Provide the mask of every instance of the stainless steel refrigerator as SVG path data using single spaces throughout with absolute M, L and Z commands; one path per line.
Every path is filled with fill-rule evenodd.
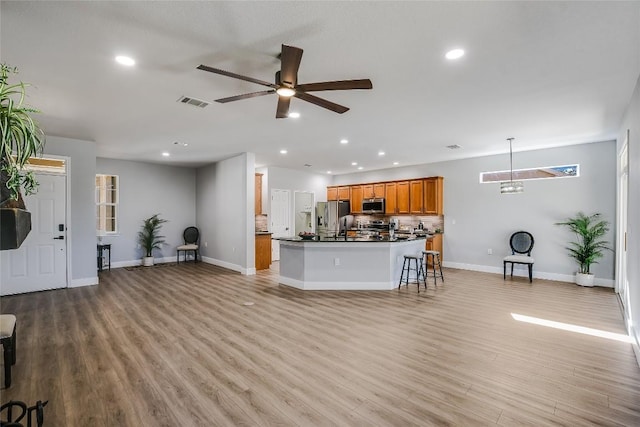
M 349 201 L 330 201 L 328 202 L 318 202 L 316 205 L 316 234 L 317 234 L 323 237 L 333 237 L 345 232 L 343 230 L 350 228 L 353 224 L 353 216 L 350 215 L 350 205 Z

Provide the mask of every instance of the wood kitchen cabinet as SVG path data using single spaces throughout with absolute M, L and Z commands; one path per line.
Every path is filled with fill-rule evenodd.
M 443 235 L 441 234 L 436 234 L 431 238 L 427 239 L 425 245 L 425 250 L 434 250 L 439 251 L 440 255 L 440 261 L 442 264 L 443 260 Z
M 338 199 L 338 187 L 327 187 L 327 201 L 337 201 Z
M 410 214 L 410 181 L 397 181 L 396 184 L 396 204 L 396 214 Z
M 262 181 L 263 173 L 255 173 L 255 215 L 262 215 Z
M 379 183 L 377 184 L 367 184 L 362 186 L 363 192 L 363 199 L 378 198 L 385 198 L 385 183 Z
M 350 200 L 350 187 L 348 186 L 339 186 L 338 189 L 338 200 Z
M 271 234 L 255 234 L 255 266 L 256 270 L 260 270 L 269 269 L 271 262 Z
M 425 214 L 436 215 L 443 215 L 443 177 L 433 177 L 431 178 L 427 178 L 423 180 L 424 184 L 424 204 L 423 211 Z
M 362 214 L 363 188 L 364 186 L 358 185 L 360 186 L 350 186 L 350 210 L 352 214 Z
M 384 183 L 385 195 L 385 214 L 397 214 L 397 186 L 395 182 Z
M 413 180 L 409 182 L 410 193 L 409 197 L 410 207 L 410 214 L 419 214 L 423 213 L 423 203 L 424 199 L 423 192 L 423 180 Z

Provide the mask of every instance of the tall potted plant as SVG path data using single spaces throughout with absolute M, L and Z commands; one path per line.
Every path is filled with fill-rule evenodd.
M 609 222 L 600 218 L 602 214 L 596 213 L 588 216 L 580 211 L 576 216 L 569 218 L 564 221 L 556 224 L 568 227 L 570 231 L 574 232 L 577 238 L 577 242 L 570 242 L 567 248 L 571 257 L 574 258 L 579 265 L 579 270 L 576 274 L 576 284 L 583 286 L 593 286 L 594 276 L 590 271 L 590 266 L 603 256 L 603 250 L 612 250 L 603 238 L 609 230 Z
M 31 115 L 39 111 L 24 104 L 27 84 L 23 83 L 9 84 L 8 80 L 11 73 L 16 74 L 18 70 L 5 64 L 0 64 L 0 131 L 1 135 L 0 156 L 0 250 L 16 249 L 20 246 L 31 229 L 31 220 L 30 213 L 26 211 L 25 205 L 21 192 L 21 187 L 27 195 L 34 193 L 38 185 L 32 172 L 24 170 L 29 158 L 41 155 L 44 145 L 44 134 L 36 122 L 32 119 Z
M 153 251 L 155 249 L 160 249 L 163 243 L 165 243 L 164 236 L 160 235 L 160 230 L 163 223 L 168 221 L 160 218 L 158 213 L 154 215 L 142 221 L 144 222 L 141 230 L 138 234 L 138 239 L 141 246 L 145 252 L 145 257 L 143 257 L 143 266 L 151 266 L 154 264 Z

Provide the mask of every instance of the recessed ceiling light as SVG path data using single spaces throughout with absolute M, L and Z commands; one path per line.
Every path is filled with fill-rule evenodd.
M 400 163 L 396 161 L 397 162 L 393 162 L 393 165 L 397 165 Z
M 346 139 L 341 139 L 340 142 L 342 144 L 347 144 L 349 141 Z
M 127 66 L 131 66 L 135 65 L 135 61 L 131 58 L 127 56 L 116 56 L 115 59 L 119 64 Z
M 385 154 L 385 152 L 383 151 L 379 151 L 378 154 L 380 156 L 384 156 Z
M 280 150 L 280 154 L 287 154 L 287 150 L 283 149 L 284 150 Z
M 298 112 L 290 112 L 289 114 L 288 112 L 288 117 L 291 118 L 298 118 L 300 117 L 300 113 Z
M 352 162 L 351 164 L 352 166 L 356 166 L 357 164 L 357 162 Z
M 358 169 L 358 170 L 362 170 L 363 168 L 363 166 L 359 166 Z
M 447 59 L 452 60 L 458 59 L 464 56 L 465 52 L 463 49 L 454 49 L 449 51 L 448 51 L 445 56 Z
M 332 174 L 332 171 L 328 170 L 330 171 L 325 172 L 328 174 Z
M 168 152 L 162 152 L 162 156 L 167 157 L 171 156 L 170 155 L 170 153 Z

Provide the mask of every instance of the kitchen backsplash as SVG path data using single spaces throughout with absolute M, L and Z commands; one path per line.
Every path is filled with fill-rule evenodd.
M 376 215 L 354 215 L 354 224 L 357 224 L 359 220 L 363 225 L 375 220 L 381 220 L 388 223 L 393 218 L 399 219 L 400 229 L 417 229 L 421 221 L 424 229 L 432 232 L 438 229 L 442 232 L 444 232 L 444 218 L 441 216 L 398 216 Z
M 255 215 L 255 230 L 258 231 L 268 231 L 268 215 L 265 214 Z

